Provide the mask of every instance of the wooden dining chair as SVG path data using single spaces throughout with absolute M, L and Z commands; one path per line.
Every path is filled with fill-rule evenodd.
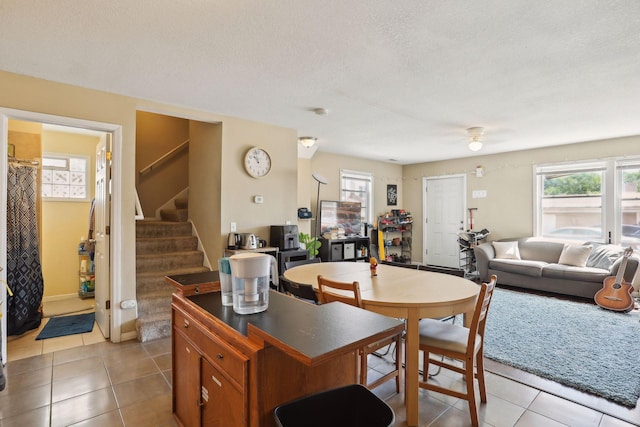
M 401 338 L 398 334 L 396 337 L 384 339 L 360 349 L 360 383 L 371 390 L 377 387 L 385 382 L 395 378 L 396 392 L 400 394 L 400 385 L 402 377 L 401 352 Z M 318 286 L 318 300 L 323 304 L 338 301 L 358 307 L 363 309 L 359 282 L 341 282 L 328 279 L 318 274 L 317 280 Z M 373 353 L 392 344 L 394 345 L 395 361 L 395 369 L 370 383 L 367 382 L 368 366 L 368 356 Z
M 469 408 L 472 424 L 475 427 L 479 425 L 478 413 L 475 396 L 474 379 L 478 380 L 480 399 L 485 404 L 487 400 L 484 373 L 484 337 L 486 322 L 486 318 L 497 279 L 496 275 L 492 275 L 488 283 L 482 283 L 480 292 L 478 296 L 470 326 L 466 327 L 429 319 L 421 321 L 419 330 L 420 336 L 419 348 L 423 351 L 423 375 L 419 385 L 422 388 L 453 396 L 468 401 Z M 438 366 L 464 375 L 464 379 L 466 383 L 466 392 L 446 388 L 428 381 L 429 377 L 428 371 L 430 363 Z M 455 361 L 462 362 L 463 367 L 456 365 Z M 442 361 L 431 356 L 441 356 Z

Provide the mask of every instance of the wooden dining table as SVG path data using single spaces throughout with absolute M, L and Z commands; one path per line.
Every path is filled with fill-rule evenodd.
M 419 422 L 418 400 L 419 390 L 419 320 L 423 318 L 439 318 L 464 313 L 467 320 L 471 318 L 480 287 L 472 281 L 456 276 L 433 272 L 381 264 L 377 266 L 377 275 L 372 276 L 369 263 L 357 262 L 323 262 L 303 265 L 286 270 L 282 275 L 286 280 L 300 284 L 308 284 L 317 289 L 317 276 L 321 275 L 334 280 L 346 282 L 359 281 L 364 309 L 392 317 L 406 319 L 405 370 L 405 400 L 407 425 L 418 426 Z

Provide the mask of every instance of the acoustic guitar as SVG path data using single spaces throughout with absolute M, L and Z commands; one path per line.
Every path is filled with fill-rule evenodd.
M 634 300 L 631 295 L 633 291 L 633 286 L 624 281 L 624 273 L 626 269 L 627 260 L 633 252 L 633 249 L 630 247 L 625 250 L 623 259 L 616 275 L 605 278 L 603 282 L 603 288 L 595 294 L 594 299 L 596 304 L 603 308 L 615 311 L 628 312 L 632 310 L 634 306 Z

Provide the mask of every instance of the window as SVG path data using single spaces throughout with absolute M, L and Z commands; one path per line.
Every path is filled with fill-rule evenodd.
M 361 226 L 364 227 L 366 223 L 372 223 L 371 219 L 372 217 L 371 207 L 373 206 L 373 175 L 370 173 L 345 170 L 341 169 L 340 173 L 341 177 L 341 192 L 340 201 L 361 202 Z M 361 235 L 365 235 L 364 228 L 361 230 Z
M 613 160 L 537 166 L 535 187 L 536 211 L 535 234 L 539 236 L 570 240 L 607 242 L 624 244 L 631 243 L 640 243 L 640 159 L 628 160 Z
M 90 176 L 89 169 L 90 162 L 88 156 L 57 154 L 44 154 L 42 161 L 42 196 L 44 200 L 71 201 L 90 201 L 89 180 Z

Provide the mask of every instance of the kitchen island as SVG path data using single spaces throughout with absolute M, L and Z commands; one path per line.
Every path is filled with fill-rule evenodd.
M 236 314 L 231 307 L 222 306 L 219 292 L 209 290 L 216 286 L 200 286 L 188 275 L 166 277 L 167 281 L 176 287 L 172 302 L 173 413 L 179 424 L 185 426 L 213 425 L 230 426 L 275 426 L 273 411 L 278 405 L 308 394 L 358 382 L 358 349 L 370 343 L 403 333 L 404 325 L 401 321 L 341 303 L 334 303 L 316 306 L 274 291 L 270 291 L 268 311 L 247 315 Z M 208 281 L 204 276 L 197 280 Z

